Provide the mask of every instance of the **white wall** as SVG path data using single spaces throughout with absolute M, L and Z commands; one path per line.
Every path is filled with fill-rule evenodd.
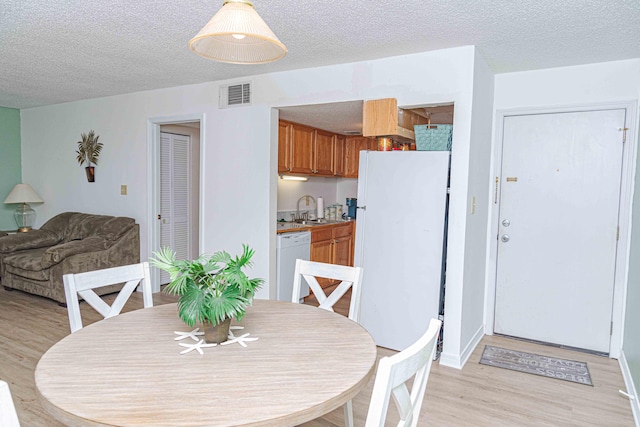
M 622 353 L 620 360 L 628 393 L 636 398 L 631 402 L 636 425 L 640 425 L 640 397 L 638 393 L 640 389 L 640 311 L 637 307 L 640 307 L 640 263 L 636 262 L 640 255 L 640 191 L 635 190 L 633 205 L 633 222 L 635 226 L 632 229 L 630 251 L 630 259 L 635 261 L 630 263 L 627 290 L 626 311 Z M 640 189 L 640 177 L 636 172 L 635 188 Z M 637 93 L 640 98 L 640 86 Z
M 258 297 L 273 296 L 275 239 L 275 223 L 277 200 L 277 115 L 273 109 L 288 106 L 395 97 L 401 107 L 455 102 L 454 147 L 448 262 L 450 273 L 446 287 L 453 297 L 462 298 L 468 279 L 463 276 L 468 197 L 467 184 L 475 179 L 469 172 L 469 144 L 472 139 L 471 122 L 474 46 L 458 48 L 363 62 L 253 76 L 253 78 L 180 87 L 23 110 L 21 122 L 24 165 L 23 179 L 38 188 L 45 201 L 37 215 L 42 220 L 60 212 L 70 210 L 132 216 L 141 224 L 141 254 L 143 259 L 148 258 L 147 166 L 147 120 L 159 117 L 202 114 L 203 174 L 202 202 L 203 246 L 205 251 L 223 249 L 237 253 L 241 243 L 248 243 L 257 251 L 252 275 L 266 278 L 268 284 Z M 87 183 L 82 169 L 76 165 L 73 152 L 80 133 L 94 128 L 105 144 L 95 183 Z M 253 106 L 221 110 L 217 108 L 218 84 L 252 80 Z M 467 344 L 460 342 L 461 330 L 476 329 L 475 318 L 468 328 L 463 317 L 447 325 L 447 333 L 457 340 L 453 348 L 465 348 Z M 120 184 L 129 184 L 130 196 L 119 196 Z M 478 179 L 486 179 L 486 173 L 473 169 Z
M 637 99 L 637 90 L 640 83 L 638 71 L 640 60 L 634 60 L 620 61 L 524 72 L 498 74 L 495 78 L 495 110 L 541 107 L 558 107 L 632 100 Z
M 491 183 L 491 157 L 494 75 L 482 58 L 476 52 L 473 87 L 473 106 L 469 160 L 469 174 L 466 216 L 464 283 L 464 294 L 462 295 L 460 348 L 454 354 L 460 354 L 462 359 L 457 362 L 462 367 L 479 341 L 484 335 L 484 305 L 488 227 L 488 214 L 491 201 L 490 193 Z

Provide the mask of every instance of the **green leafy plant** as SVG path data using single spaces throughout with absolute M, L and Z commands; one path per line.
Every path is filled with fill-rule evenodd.
M 154 258 L 149 261 L 152 265 L 169 273 L 171 282 L 165 288 L 166 293 L 179 295 L 178 309 L 180 318 L 188 325 L 192 327 L 198 322 L 222 323 L 225 319 L 235 317 L 239 321 L 244 317 L 247 306 L 251 305 L 255 292 L 265 283 L 263 279 L 256 278 L 250 279 L 242 270 L 252 265 L 251 259 L 254 254 L 253 250 L 243 243 L 243 253 L 239 256 L 233 257 L 225 251 L 219 251 L 211 255 L 203 255 L 194 261 L 184 260 L 176 260 L 176 254 L 169 248 L 164 248 L 158 252 L 154 252 Z
M 95 134 L 94 130 L 90 130 L 89 134 L 82 133 L 81 135 L 82 139 L 77 142 L 78 146 L 77 155 L 76 159 L 81 166 L 84 162 L 88 168 L 92 163 L 97 166 L 100 153 L 103 147 L 103 143 L 98 142 L 100 136 Z

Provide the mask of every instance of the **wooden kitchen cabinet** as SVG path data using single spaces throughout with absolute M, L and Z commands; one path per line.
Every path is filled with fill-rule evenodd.
M 336 176 L 334 166 L 337 135 L 332 133 L 300 124 L 283 121 L 279 121 L 278 172 L 321 176 Z
M 278 173 L 290 173 L 317 176 L 358 178 L 359 156 L 361 150 L 377 150 L 377 139 L 359 136 L 355 137 L 349 137 L 299 124 L 280 120 L 279 124 Z
M 290 151 L 291 151 L 291 173 L 312 174 L 314 173 L 314 165 L 315 133 L 315 129 L 307 126 L 292 123 Z
M 278 173 L 287 173 L 291 172 L 291 136 L 292 126 L 289 122 L 280 121 L 278 131 Z
M 346 137 L 341 135 L 336 135 L 334 143 L 334 176 L 339 177 L 345 176 L 345 166 L 346 162 L 345 158 L 346 154 L 345 148 L 346 142 Z
M 353 264 L 353 257 L 354 241 L 353 222 L 348 222 L 329 226 L 319 227 L 311 230 L 311 243 L 310 260 L 320 262 L 352 266 Z M 338 282 L 327 279 L 318 279 L 319 284 L 323 287 L 332 286 Z
M 316 134 L 315 136 L 314 157 L 314 174 L 325 176 L 334 176 L 334 156 L 336 135 L 330 132 L 319 130 L 315 130 Z
M 353 223 L 350 222 L 344 225 L 334 226 L 332 231 L 333 245 L 332 257 L 333 255 L 332 263 L 337 264 L 351 266 L 353 265 L 354 234 L 353 231 Z
M 360 151 L 365 150 L 377 151 L 377 139 L 358 136 L 356 137 L 347 137 L 345 141 L 345 156 L 344 177 L 353 178 L 358 178 L 359 161 Z
M 425 117 L 421 116 L 410 110 L 398 108 L 397 101 L 395 98 L 384 98 L 386 99 L 370 100 L 365 101 L 363 105 L 363 136 L 370 136 L 374 137 L 385 136 L 392 136 L 395 141 L 406 142 L 415 142 L 414 125 L 428 124 L 429 120 Z

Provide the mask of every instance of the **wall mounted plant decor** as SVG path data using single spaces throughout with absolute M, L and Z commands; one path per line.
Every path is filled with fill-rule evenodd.
M 76 159 L 80 165 L 86 164 L 85 168 L 88 182 L 95 182 L 95 167 L 91 165 L 97 165 L 100 153 L 103 147 L 103 143 L 99 142 L 99 135 L 95 135 L 94 130 L 90 130 L 88 134 L 82 133 L 81 135 L 82 139 L 77 142 L 78 146 L 77 155 Z

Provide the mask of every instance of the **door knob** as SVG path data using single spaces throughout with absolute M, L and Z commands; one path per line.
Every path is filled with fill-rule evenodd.
M 501 237 L 501 241 L 504 242 L 508 242 L 510 239 L 509 235 L 505 234 L 504 233 Z
M 504 219 L 502 222 L 502 225 L 505 227 L 509 227 L 510 225 L 510 221 L 508 219 Z

